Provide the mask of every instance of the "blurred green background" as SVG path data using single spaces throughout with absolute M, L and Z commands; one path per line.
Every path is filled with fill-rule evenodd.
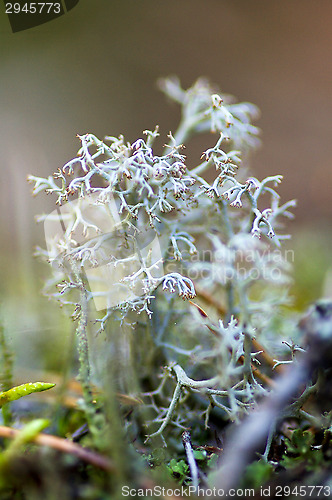
M 69 325 L 56 306 L 40 296 L 40 292 L 47 269 L 32 259 L 34 245 L 43 243 L 43 227 L 35 225 L 34 216 L 53 209 L 54 199 L 41 195 L 34 199 L 26 179 L 27 174 L 49 176 L 77 153 L 79 143 L 75 135 L 91 132 L 98 136 L 123 134 L 132 142 L 145 130 L 159 124 L 164 136 L 177 125 L 178 109 L 167 102 L 155 85 L 159 76 L 178 75 L 185 87 L 189 86 L 200 76 L 205 76 L 239 99 L 254 102 L 261 109 L 262 147 L 252 159 L 252 173 L 260 178 L 269 174 L 281 174 L 285 177 L 280 189 L 283 201 L 297 197 L 296 219 L 288 225 L 294 239 L 287 245 L 294 250 L 295 282 L 293 289 L 296 307 L 301 309 L 320 296 L 332 295 L 331 237 L 332 145 L 331 137 L 332 103 L 331 23 L 332 3 L 328 0 L 295 0 L 282 2 L 261 0 L 138 0 L 80 0 L 75 8 L 61 17 L 44 25 L 13 34 L 2 2 L 0 9 L 0 107 L 1 111 L 0 130 L 1 155 L 0 159 L 1 257 L 0 293 L 2 312 L 18 364 L 34 369 L 59 369 L 70 346 Z M 190 162 L 198 161 L 202 148 L 209 147 L 199 143 L 189 151 Z M 54 353 L 47 363 L 42 354 L 47 346 Z

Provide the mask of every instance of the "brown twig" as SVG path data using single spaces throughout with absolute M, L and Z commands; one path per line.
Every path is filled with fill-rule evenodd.
M 201 298 L 206 302 L 214 306 L 219 314 L 223 316 L 227 313 L 226 308 L 221 305 L 216 299 L 207 292 L 206 291 L 201 289 L 196 286 L 196 295 Z
M 110 471 L 114 471 L 115 467 L 109 459 L 103 456 L 84 448 L 77 444 L 62 438 L 56 436 L 40 433 L 33 440 L 33 442 L 41 446 L 46 446 L 75 456 L 81 460 L 84 461 L 104 470 Z M 10 427 L 0 426 L 0 436 L 3 437 L 12 439 L 19 435 L 21 431 Z

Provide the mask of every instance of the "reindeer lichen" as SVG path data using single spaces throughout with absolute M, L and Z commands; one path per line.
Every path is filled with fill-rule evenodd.
M 259 368 L 260 357 L 268 357 L 256 342 L 272 318 L 277 316 L 279 304 L 286 303 L 289 265 L 281 251 L 282 244 L 289 236 L 282 231 L 282 218 L 292 218 L 290 210 L 296 202 L 281 203 L 277 188 L 282 179 L 282 175 L 270 175 L 260 180 L 248 173 L 248 154 L 259 145 L 259 130 L 253 123 L 260 113 L 254 104 L 236 102 L 232 96 L 219 93 L 204 80 L 198 80 L 189 90 L 184 90 L 177 79 L 166 79 L 159 82 L 163 92 L 181 106 L 181 118 L 177 131 L 168 134 L 168 142 L 158 154 L 159 127 L 144 131 L 143 135 L 131 144 L 122 137 L 107 136 L 102 140 L 91 133 L 77 135 L 81 145 L 76 157 L 69 161 L 52 176 L 45 178 L 30 176 L 34 194 L 45 191 L 56 196 L 57 211 L 38 218 L 45 223 L 47 250 L 38 250 L 52 265 L 52 277 L 46 285 L 46 292 L 61 303 L 75 308 L 73 318 L 79 321 L 77 331 L 80 348 L 80 378 L 88 406 L 92 404 L 91 398 L 86 331 L 90 318 L 100 323 L 100 331 L 116 331 L 122 336 L 121 325 L 130 324 L 132 329 L 119 351 L 109 350 L 109 355 L 115 357 L 125 350 L 127 361 L 116 365 L 118 381 L 128 373 L 128 358 L 136 363 L 135 382 L 128 380 L 127 393 L 140 386 L 150 418 L 148 439 L 159 436 L 166 442 L 171 433 L 190 426 L 192 421 L 207 428 L 212 413 L 217 411 L 220 418 L 238 421 L 271 386 L 271 366 Z M 189 164 L 183 151 L 188 138 L 208 132 L 207 147 L 197 164 Z M 212 297 L 213 310 L 211 319 L 200 306 L 207 296 Z M 166 366 L 161 386 L 156 390 L 160 363 Z M 174 295 L 186 300 L 182 304 Z

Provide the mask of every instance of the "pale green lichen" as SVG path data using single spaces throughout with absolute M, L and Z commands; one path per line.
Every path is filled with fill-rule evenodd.
M 120 325 L 115 319 L 134 324 L 137 313 L 141 313 L 141 320 L 134 327 L 136 338 L 120 349 L 139 364 L 137 375 L 138 382 L 150 378 L 150 386 L 156 382 L 155 364 L 161 361 L 170 367 L 162 387 L 145 395 L 151 400 L 144 406 L 156 414 L 151 423 L 157 428 L 153 434 L 162 436 L 168 423 L 182 429 L 195 414 L 185 402 L 185 394 L 193 396 L 208 426 L 210 412 L 217 407 L 223 417 L 238 421 L 266 390 L 256 379 L 253 367 L 258 355 L 252 348 L 252 338 L 259 335 L 276 314 L 280 303 L 287 303 L 288 298 L 284 291 L 289 282 L 289 264 L 280 251 L 283 241 L 289 237 L 282 232 L 281 217 L 290 218 L 294 201 L 281 204 L 276 188 L 282 180 L 282 175 L 268 176 L 261 180 L 248 175 L 246 163 L 249 152 L 259 146 L 259 129 L 252 123 L 258 116 L 258 109 L 250 103 L 237 103 L 231 96 L 218 93 L 201 79 L 186 91 L 175 78 L 161 81 L 162 91 L 181 105 L 181 122 L 174 134 L 170 133 L 163 151 L 157 154 L 158 126 L 130 144 L 123 136 L 109 136 L 102 140 L 90 133 L 78 135 L 81 145 L 77 156 L 64 165 L 52 178 L 28 177 L 34 184 L 34 194 L 44 191 L 55 194 L 59 207 L 66 207 L 71 199 L 76 200 L 70 216 L 65 212 L 63 232 L 60 238 L 48 238 L 48 251 L 39 250 L 40 254 L 53 262 L 53 276 L 45 288 L 48 294 L 58 299 L 62 305 L 72 305 L 77 308 L 73 318 L 79 320 L 77 331 L 80 348 L 80 377 L 87 400 L 91 406 L 87 349 L 86 336 L 88 306 L 104 297 L 106 309 L 102 318 L 96 317 L 103 331 L 108 324 L 121 335 Z M 202 320 L 191 305 L 179 305 L 178 301 L 169 299 L 168 292 L 190 300 L 203 290 L 216 297 L 225 313 L 222 321 Z M 213 132 L 198 164 L 189 166 L 183 151 L 184 143 L 194 135 Z M 102 264 L 121 276 L 97 291 L 86 278 L 97 279 L 95 271 Z M 160 241 L 160 258 L 155 255 L 154 246 L 144 255 L 137 242 L 145 234 Z M 126 363 L 121 364 L 110 347 L 110 356 L 114 356 L 114 366 L 118 366 L 117 379 L 125 378 Z M 89 198 L 100 217 L 90 217 L 83 202 Z M 118 302 L 107 308 L 107 299 L 115 285 Z M 108 233 L 103 224 L 106 211 L 113 214 Z M 123 253 L 115 254 L 114 240 L 120 244 Z M 146 336 L 149 349 L 140 341 L 141 334 Z M 133 243 L 134 252 L 126 254 L 124 250 Z M 204 372 L 209 383 L 199 380 Z M 121 275 L 122 269 L 128 269 L 127 275 Z M 168 378 L 174 378 L 175 389 Z M 60 292 L 53 291 L 56 284 Z

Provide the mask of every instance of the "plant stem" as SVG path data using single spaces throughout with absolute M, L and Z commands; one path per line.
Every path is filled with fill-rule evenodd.
M 177 145 L 184 144 L 188 139 L 191 134 L 191 128 L 187 122 L 188 121 L 184 120 L 180 122 L 179 126 L 174 135 L 174 138 Z
M 87 291 L 81 276 L 79 265 L 72 257 L 70 260 L 71 265 L 80 294 L 79 299 L 79 305 L 80 311 L 76 333 L 78 344 L 79 371 L 78 378 L 81 384 L 85 406 L 86 415 L 89 425 L 92 423 L 91 419 L 95 412 L 94 409 L 90 380 L 90 373 L 89 352 L 87 332 L 88 314 L 88 300 Z
M 228 243 L 234 235 L 233 227 L 230 221 L 228 210 L 228 206 L 226 201 L 222 199 L 218 200 L 218 204 L 221 210 L 225 227 L 227 242 Z M 233 281 L 229 280 L 226 285 L 227 301 L 227 312 L 225 320 L 227 324 L 235 313 L 234 287 Z
M 114 465 L 108 458 L 93 452 L 86 448 L 81 447 L 81 446 L 66 439 L 47 434 L 40 433 L 30 440 L 41 446 L 47 446 L 65 453 L 68 453 L 77 457 L 80 459 L 97 467 L 109 471 L 114 471 L 115 469 Z M 22 434 L 22 431 L 5 426 L 0 426 L 0 436 L 13 439 Z
M 10 389 L 13 385 L 12 381 L 12 377 L 13 359 L 12 354 L 8 346 L 6 339 L 3 325 L 0 322 L 0 360 L 2 357 L 2 370 L 0 373 L 0 386 L 2 390 L 6 391 Z M 12 420 L 12 416 L 10 408 L 10 405 L 6 404 L 2 409 L 3 419 L 4 425 L 10 425 Z

